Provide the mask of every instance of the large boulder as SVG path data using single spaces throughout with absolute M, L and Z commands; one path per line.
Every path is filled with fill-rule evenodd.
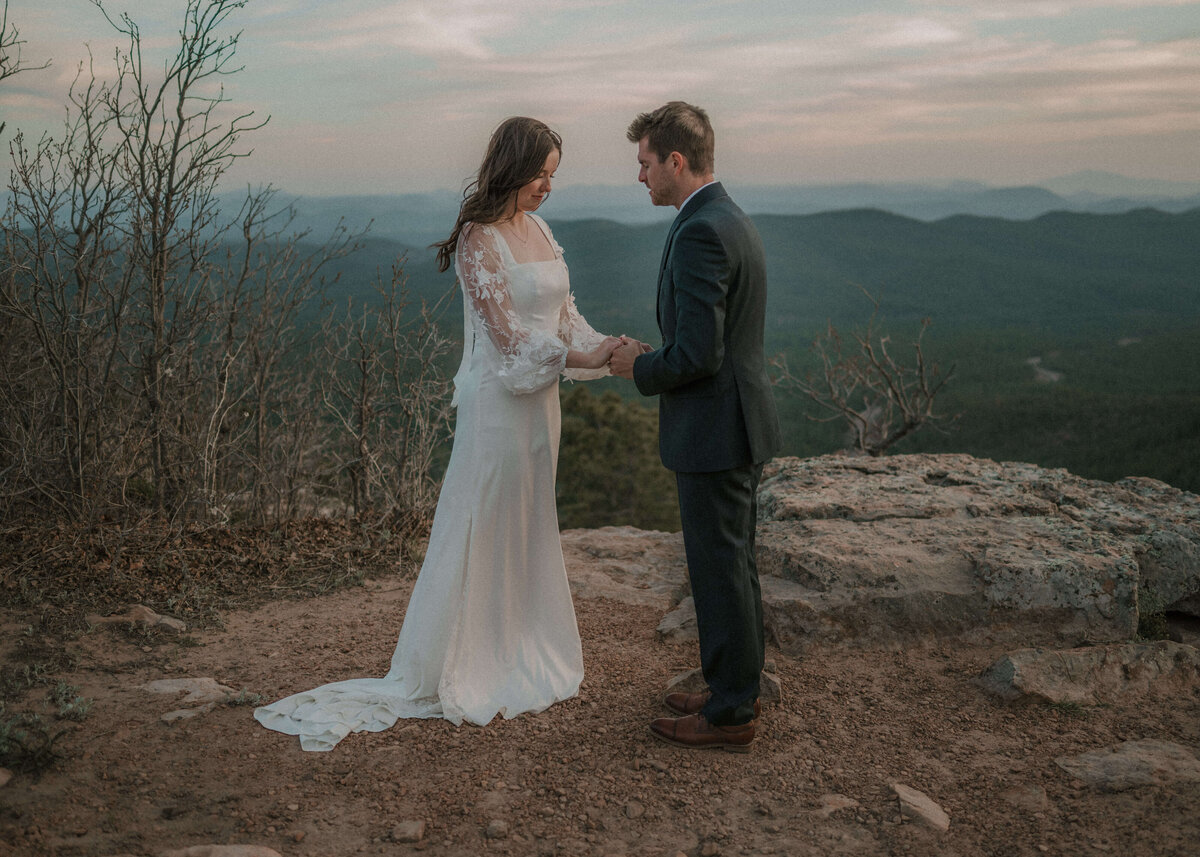
M 782 458 L 768 464 L 760 487 L 757 550 L 767 634 L 784 651 L 795 650 L 816 639 L 858 640 L 875 644 L 896 644 L 930 635 L 967 635 L 1037 645 L 1074 645 L 1128 640 L 1136 634 L 1140 613 L 1168 610 L 1200 612 L 1200 497 L 1150 479 L 1132 478 L 1110 484 L 1024 463 L 999 463 L 963 455 L 916 454 L 873 458 L 834 455 L 810 459 Z M 564 551 L 575 593 L 677 608 L 669 622 L 676 637 L 691 636 L 686 568 L 680 535 L 608 528 L 563 533 Z
M 790 589 L 764 584 L 764 607 L 775 642 L 787 650 L 815 636 L 889 642 L 923 635 L 967 633 L 1076 642 L 1126 640 L 1136 633 L 1141 603 L 1156 610 L 1186 608 L 1200 592 L 1200 497 L 1145 478 L 1106 483 L 1023 463 L 998 463 L 964 455 L 920 455 L 873 458 L 838 456 L 778 459 L 766 468 L 759 495 L 758 561 L 761 576 L 792 583 Z

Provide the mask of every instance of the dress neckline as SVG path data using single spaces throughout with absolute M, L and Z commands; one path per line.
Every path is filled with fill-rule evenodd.
M 518 261 L 512 251 L 511 246 L 501 230 L 493 224 L 488 224 L 503 244 L 509 259 L 514 266 L 541 264 L 561 261 L 561 257 L 554 241 L 547 228 L 537 216 L 530 213 L 526 214 L 537 227 L 546 239 L 554 254 L 551 259 L 543 260 Z

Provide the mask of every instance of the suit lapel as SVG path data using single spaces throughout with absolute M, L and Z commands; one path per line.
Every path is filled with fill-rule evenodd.
M 707 202 L 711 199 L 724 194 L 723 186 L 718 182 L 714 182 L 695 194 L 682 208 L 672 223 L 665 242 L 659 270 L 656 293 L 656 319 L 661 335 L 663 331 L 662 322 L 662 307 L 663 289 L 667 263 L 676 233 L 681 225 Z
M 674 237 L 682 217 L 682 213 L 673 221 L 665 241 L 658 274 L 656 293 L 656 319 L 661 335 L 663 331 L 662 316 L 662 307 L 663 289 L 667 262 L 673 242 Z

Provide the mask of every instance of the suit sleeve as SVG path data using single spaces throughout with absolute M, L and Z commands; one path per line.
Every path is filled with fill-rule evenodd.
M 699 221 L 686 223 L 675 236 L 670 258 L 670 276 L 674 287 L 675 326 L 673 331 L 664 331 L 665 346 L 641 356 L 634 363 L 634 381 L 640 392 L 651 397 L 716 374 L 724 359 L 724 331 L 727 295 L 731 279 L 730 260 L 720 236 L 710 223 Z

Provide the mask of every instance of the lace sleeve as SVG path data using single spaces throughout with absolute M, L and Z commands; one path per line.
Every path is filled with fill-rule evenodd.
M 457 271 L 464 290 L 464 299 L 478 325 L 486 334 L 500 356 L 501 368 L 498 374 L 505 387 L 515 393 L 529 393 L 555 383 L 565 364 L 568 347 L 552 334 L 524 326 L 513 306 L 501 255 L 494 236 L 489 229 L 470 225 L 464 233 L 456 253 Z
M 592 328 L 579 312 L 576 306 L 573 293 L 569 293 L 560 313 L 559 336 L 569 349 L 579 351 L 590 351 L 600 346 L 605 338 L 604 334 L 599 333 Z M 593 380 L 611 375 L 607 365 L 597 369 L 572 368 L 563 370 L 564 377 L 571 380 Z

